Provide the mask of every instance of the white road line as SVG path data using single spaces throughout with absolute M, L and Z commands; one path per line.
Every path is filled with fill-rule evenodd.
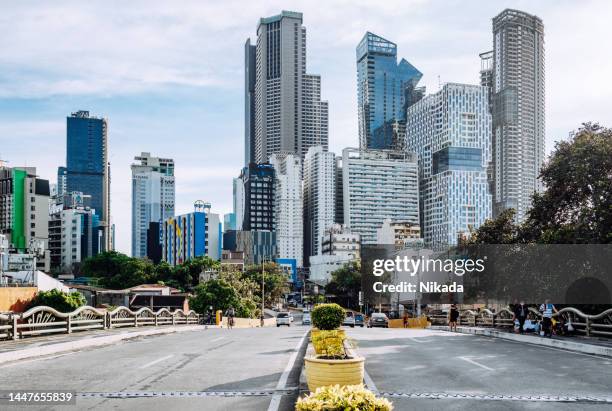
M 465 361 L 482 368 L 491 371 L 495 371 L 495 369 L 488 367 L 473 360 L 469 358 L 465 357 L 457 357 L 460 359 Z
M 163 357 L 157 359 L 141 366 L 139 369 L 145 369 L 151 366 L 168 359 L 174 356 L 171 353 L 170 355 Z
M 226 337 L 223 336 L 216 338 L 210 341 L 213 342 L 219 341 L 221 340 L 225 338 Z
M 585 353 L 574 351 L 573 350 L 556 347 L 552 347 L 524 341 L 519 341 L 509 340 L 503 339 L 503 341 L 522 345 L 527 344 L 532 347 L 537 348 L 542 348 L 552 350 L 559 351 L 571 354 L 580 355 L 589 357 L 601 360 L 602 359 L 608 358 L 608 357 L 600 355 Z M 496 338 L 495 336 L 490 338 Z
M 408 337 L 408 339 L 414 342 L 419 343 L 429 343 L 433 341 L 429 340 L 417 339 L 417 337 Z
M 374 392 L 376 395 L 379 391 L 374 382 L 370 376 L 364 368 L 364 380 L 365 384 L 369 390 Z
M 294 366 L 298 354 L 308 334 L 308 329 L 302 337 L 299 342 L 289 360 L 276 386 L 276 390 L 284 390 L 286 386 L 289 375 Z M 267 411 L 278 411 L 279 409 L 282 396 L 281 394 L 274 394 Z

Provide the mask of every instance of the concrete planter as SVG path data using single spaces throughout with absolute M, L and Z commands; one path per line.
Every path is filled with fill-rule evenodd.
M 348 359 L 323 359 L 312 356 L 305 358 L 305 369 L 308 386 L 310 391 L 313 392 L 319 387 L 339 384 L 341 386 L 362 384 L 364 376 L 364 364 L 365 358 L 356 356 Z

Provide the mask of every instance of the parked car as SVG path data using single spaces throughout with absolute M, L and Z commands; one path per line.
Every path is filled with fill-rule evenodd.
M 290 313 L 286 312 L 281 312 L 277 314 L 276 319 L 276 324 L 278 328 L 282 325 L 290 326 L 291 324 L 291 320 Z
M 355 324 L 355 319 L 353 313 L 354 312 L 346 311 L 345 314 L 345 318 L 343 322 L 343 326 L 349 326 L 352 328 L 354 328 Z
M 383 313 L 373 313 L 370 318 L 369 320 L 368 327 L 370 328 L 375 327 L 379 327 L 388 328 L 388 317 Z
M 360 313 L 357 313 L 354 315 L 355 325 L 356 326 L 364 327 L 365 319 L 364 320 L 364 315 Z
M 302 320 L 302 325 L 311 325 L 311 315 L 309 310 L 305 310 L 303 311 Z

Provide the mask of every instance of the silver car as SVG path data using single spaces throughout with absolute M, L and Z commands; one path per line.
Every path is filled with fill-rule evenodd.
M 291 318 L 289 313 L 287 312 L 281 312 L 277 314 L 276 319 L 276 324 L 278 328 L 282 325 L 291 326 Z

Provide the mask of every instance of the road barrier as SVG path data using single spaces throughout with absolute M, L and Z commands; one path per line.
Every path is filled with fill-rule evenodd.
M 598 336 L 612 338 L 612 308 L 595 315 L 586 314 L 574 307 L 566 307 L 553 314 L 553 317 L 565 324 L 571 323 L 575 333 L 590 336 Z M 508 308 L 504 308 L 497 312 L 485 308 L 478 310 L 466 310 L 460 311 L 459 325 L 479 327 L 506 328 L 514 328 L 513 313 Z M 448 321 L 447 314 L 441 313 L 428 315 L 433 325 L 447 325 Z M 528 319 L 538 321 L 542 319 L 542 314 L 534 308 L 530 306 Z
M 23 313 L 5 314 L 0 314 L 0 340 L 5 339 L 16 340 L 25 337 L 56 333 L 65 333 L 69 334 L 76 331 L 83 331 L 124 327 L 154 326 L 188 324 L 199 324 L 200 316 L 193 310 L 186 312 L 180 309 L 173 311 L 163 308 L 155 312 L 145 307 L 134 311 L 122 306 L 110 311 L 98 309 L 90 306 L 83 306 L 69 313 L 63 313 L 47 306 L 37 306 Z
M 261 327 L 261 319 L 244 318 L 234 317 L 234 323 L 233 328 L 252 328 Z M 276 318 L 264 318 L 264 327 L 271 327 L 276 325 Z M 227 321 L 228 321 L 227 317 L 223 317 L 220 325 L 224 328 L 227 328 Z

